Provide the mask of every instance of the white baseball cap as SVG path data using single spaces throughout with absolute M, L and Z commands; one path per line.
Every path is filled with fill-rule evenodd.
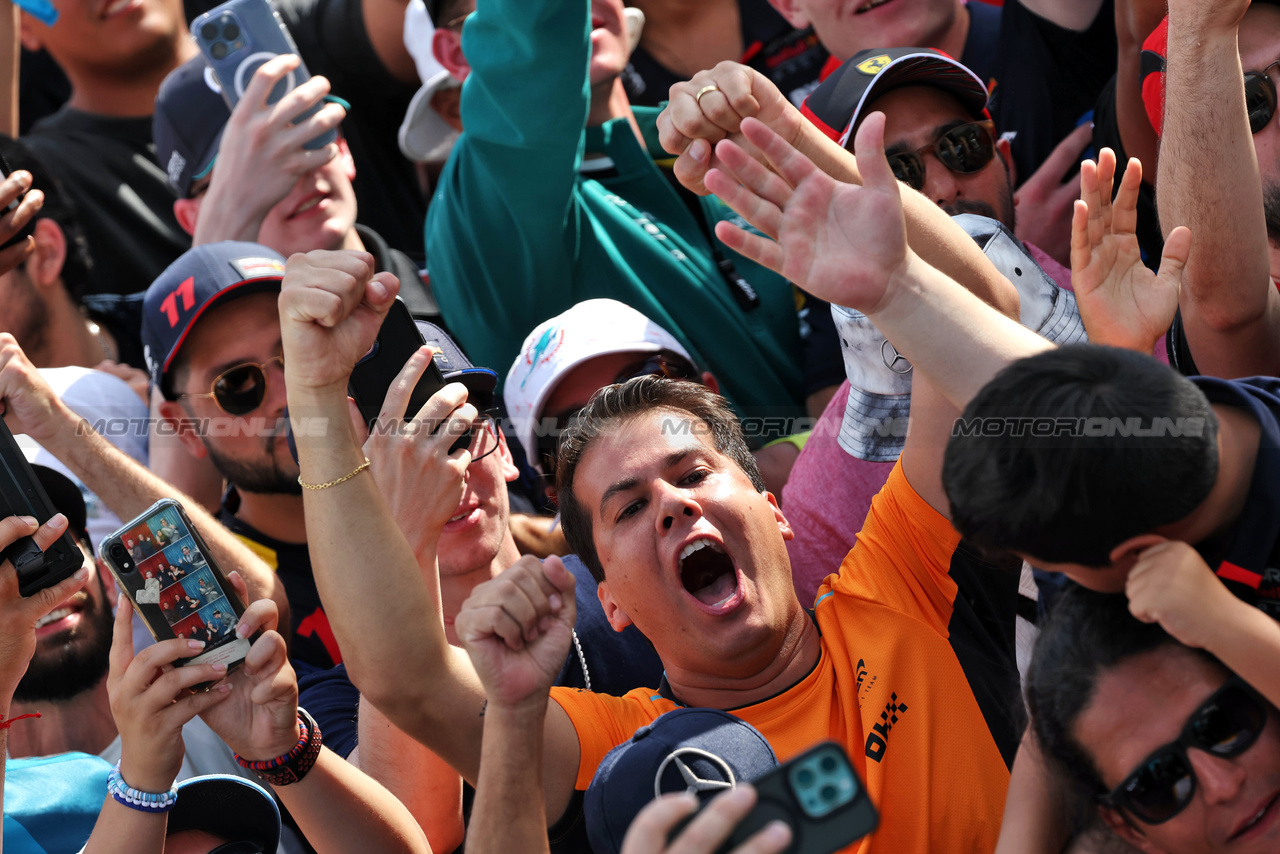
M 526 338 L 505 379 L 503 393 L 509 417 L 530 462 L 537 466 L 537 430 L 545 402 L 562 379 L 577 366 L 597 357 L 619 353 L 648 353 L 669 352 L 694 363 L 687 350 L 667 331 L 633 308 L 612 299 L 592 299 L 580 303 L 537 326 Z

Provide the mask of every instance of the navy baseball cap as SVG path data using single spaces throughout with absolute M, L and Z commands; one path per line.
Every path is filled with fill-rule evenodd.
M 181 199 L 188 197 L 192 184 L 210 173 L 217 154 L 222 133 L 230 114 L 212 70 L 200 54 L 169 73 L 162 83 L 156 97 L 152 126 L 157 162 L 166 172 L 169 185 Z
M 945 90 L 954 95 L 975 119 L 987 118 L 988 93 L 980 78 L 968 68 L 943 52 L 927 48 L 891 48 L 860 51 L 830 74 L 806 99 L 801 112 L 828 136 L 847 147 L 853 131 L 868 104 L 888 92 L 908 86 L 929 86 Z
M 153 138 L 156 148 L 156 160 L 165 171 L 169 185 L 180 198 L 188 198 L 194 182 L 209 175 L 216 159 L 222 134 L 231 114 L 222 93 L 218 78 L 201 54 L 196 56 L 170 73 L 162 83 L 155 101 L 152 123 Z M 330 93 L 324 100 L 339 103 L 349 111 L 350 103 Z
M 779 765 L 775 754 L 764 736 L 750 724 L 724 711 L 702 708 L 682 708 L 664 714 L 649 725 L 638 729 L 630 740 L 614 748 L 602 760 L 585 795 L 584 808 L 588 838 L 595 854 L 618 854 L 629 826 L 641 809 L 657 797 L 670 793 L 693 792 L 705 801 L 741 782 L 755 780 Z
M 417 320 L 416 324 L 426 343 L 434 352 L 434 361 L 446 381 L 462 383 L 468 390 L 468 401 L 482 411 L 493 407 L 495 400 L 494 391 L 498 381 L 497 373 L 490 369 L 474 367 L 461 349 L 445 331 L 429 321 Z
M 247 843 L 262 854 L 276 854 L 281 834 L 281 817 L 274 798 L 260 786 L 244 778 L 227 774 L 211 774 L 188 779 L 179 784 L 177 801 L 168 815 L 166 837 L 185 830 L 200 830 L 218 837 L 229 843 Z
M 145 358 L 153 387 L 158 387 L 168 400 L 173 393 L 164 380 L 187 335 L 204 312 L 215 306 L 246 295 L 267 290 L 278 291 L 285 269 L 285 258 L 274 250 L 256 243 L 226 241 L 191 248 L 165 269 L 147 290 L 144 297 L 141 333 Z

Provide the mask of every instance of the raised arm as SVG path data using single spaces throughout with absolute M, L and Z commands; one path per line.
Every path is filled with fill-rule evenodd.
M 1249 5 L 1248 0 L 1221 0 L 1209 4 L 1193 0 L 1171 0 L 1170 6 L 1165 108 L 1158 181 L 1160 218 L 1166 233 L 1176 225 L 1188 225 L 1196 236 L 1196 249 L 1189 261 L 1180 303 L 1185 332 L 1198 368 L 1205 374 L 1232 377 L 1280 373 L 1280 295 L 1271 280 L 1270 256 L 1259 169 L 1245 104 L 1243 74 L 1237 43 L 1239 24 Z
M 23 353 L 13 336 L 0 333 L 0 398 L 4 405 L 4 418 L 14 433 L 27 433 L 63 463 L 121 519 L 134 518 L 162 497 L 180 500 L 223 571 L 237 571 L 247 580 L 253 598 L 271 598 L 285 615 L 289 612 L 283 586 L 270 569 L 206 510 L 111 444 L 60 400 Z
M 372 344 L 399 284 L 388 274 L 373 276 L 371 255 L 352 252 L 315 252 L 289 259 L 279 302 L 291 416 L 296 430 L 302 478 L 305 483 L 333 485 L 304 491 L 308 538 L 316 582 L 354 684 L 395 725 L 430 748 L 466 778 L 477 779 L 482 736 L 484 692 L 466 653 L 449 645 L 444 633 L 438 576 L 425 577 L 418 565 L 431 545 L 420 545 L 417 558 L 397 525 L 373 478 L 360 473 L 365 459 L 349 416 L 346 388 L 351 369 Z M 420 483 L 420 494 L 434 504 L 427 516 L 442 516 L 441 528 L 461 497 L 462 475 L 470 459 L 465 449 L 449 455 L 449 446 L 477 417 L 461 385 L 448 385 L 427 403 L 408 428 L 425 431 L 430 451 L 441 457 L 437 482 Z M 547 761 L 561 769 L 568 783 L 548 796 L 548 815 L 556 818 L 569 802 L 578 759 L 577 741 L 570 727 L 566 736 L 562 728 Z M 366 573 L 352 571 L 352 567 L 377 567 L 376 585 Z
M 684 185 L 695 192 L 707 193 L 703 176 L 716 163 L 711 146 L 728 137 L 764 162 L 759 153 L 741 133 L 743 119 L 756 117 L 828 175 L 845 184 L 861 184 L 862 178 L 855 156 L 822 133 L 787 100 L 772 82 L 755 70 L 736 63 L 722 63 L 698 74 L 690 81 L 672 86 L 670 103 L 658 120 L 662 146 L 678 157 L 674 171 Z M 945 273 L 1000 311 L 1017 316 L 1018 294 L 965 232 L 942 209 L 918 192 L 904 189 L 902 197 L 909 246 L 921 259 Z M 697 93 L 711 84 L 721 90 L 696 98 Z

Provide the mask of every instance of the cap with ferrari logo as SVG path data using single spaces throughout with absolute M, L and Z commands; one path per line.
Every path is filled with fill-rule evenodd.
M 165 381 L 175 358 L 197 320 L 209 309 L 234 299 L 265 290 L 278 291 L 285 269 L 285 258 L 270 248 L 254 243 L 229 241 L 199 246 L 187 251 L 169 266 L 147 289 L 144 299 L 141 335 L 151 384 L 171 399 L 173 393 Z
M 853 130 L 868 104 L 891 91 L 908 86 L 929 86 L 946 90 L 956 97 L 975 119 L 987 118 L 988 92 L 980 79 L 968 68 L 943 52 L 926 48 L 892 48 L 860 51 L 830 74 L 808 97 L 802 106 L 802 113 L 829 137 L 847 146 Z
M 764 736 L 748 723 L 726 712 L 704 708 L 680 708 L 659 716 L 653 723 L 637 730 L 630 740 L 612 749 L 601 762 L 586 793 L 584 803 L 587 835 L 596 854 L 617 854 L 632 820 L 649 802 L 663 795 L 685 791 L 695 793 L 704 801 L 740 783 L 753 781 L 779 765 L 775 754 Z

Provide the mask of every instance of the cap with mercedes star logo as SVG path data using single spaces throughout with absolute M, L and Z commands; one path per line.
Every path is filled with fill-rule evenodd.
M 847 147 L 855 126 L 871 102 L 895 89 L 911 86 L 929 86 L 946 90 L 956 97 L 975 119 L 987 118 L 988 92 L 980 79 L 968 68 L 943 52 L 926 48 L 892 48 L 860 51 L 829 75 L 806 99 L 801 112 L 829 137 Z
M 661 795 L 689 791 L 706 800 L 742 782 L 754 780 L 778 766 L 777 758 L 764 736 L 750 724 L 723 711 L 701 708 L 682 708 L 664 714 L 649 725 L 638 729 L 630 740 L 614 748 L 603 758 L 585 795 L 584 810 L 588 837 L 595 854 L 617 854 L 632 820 L 644 806 Z
M 165 380 L 173 361 L 195 323 L 208 309 L 237 298 L 266 290 L 278 291 L 285 269 L 285 258 L 274 250 L 259 244 L 229 241 L 199 246 L 187 251 L 162 272 L 147 290 L 144 298 L 141 334 L 151 383 L 169 399 L 172 393 Z

